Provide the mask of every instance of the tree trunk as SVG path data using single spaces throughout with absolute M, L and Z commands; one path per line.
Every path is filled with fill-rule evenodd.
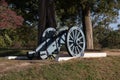
M 85 34 L 86 40 L 86 48 L 89 49 L 93 49 L 94 48 L 93 45 L 93 35 L 92 24 L 90 16 L 90 8 L 88 7 L 84 7 L 86 8 L 82 8 L 82 16 L 83 26 L 83 30 Z
M 42 43 L 42 35 L 45 29 L 51 27 L 56 28 L 56 24 L 55 15 L 55 9 L 54 0 L 39 0 L 39 16 L 40 20 L 39 18 L 38 32 L 38 45 Z

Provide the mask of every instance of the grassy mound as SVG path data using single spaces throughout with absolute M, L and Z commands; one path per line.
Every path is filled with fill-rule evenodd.
M 0 74 L 0 80 L 120 80 L 120 56 L 110 56 L 106 58 L 89 59 L 78 59 L 65 62 L 53 62 L 49 64 L 39 65 L 39 63 L 37 64 L 32 64 L 31 67 L 24 69 L 23 69 L 19 71 L 8 71 L 10 72 Z

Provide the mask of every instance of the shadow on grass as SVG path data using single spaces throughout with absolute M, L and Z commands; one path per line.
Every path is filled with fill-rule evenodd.
M 29 50 L 21 50 L 9 49 L 0 49 L 0 57 L 11 56 L 26 56 L 26 52 Z

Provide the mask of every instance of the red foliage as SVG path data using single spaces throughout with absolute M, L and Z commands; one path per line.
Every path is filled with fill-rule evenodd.
M 8 7 L 8 4 L 4 1 L 6 0 L 1 0 L 0 3 L 1 6 Z
M 0 3 L 0 29 L 13 28 L 14 29 L 21 26 L 23 24 L 24 18 L 23 20 L 22 16 L 19 16 L 15 13 L 17 12 L 12 11 L 8 6 L 8 4 L 4 1 L 6 0 L 1 0 Z

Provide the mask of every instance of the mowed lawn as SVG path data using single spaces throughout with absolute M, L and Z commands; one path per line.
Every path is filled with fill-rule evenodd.
M 0 75 L 0 80 L 120 80 L 120 56 L 109 56 L 105 58 L 94 58 L 82 59 L 84 58 L 74 59 L 69 61 L 63 62 L 57 62 L 53 60 L 46 60 L 42 61 L 38 60 L 8 60 L 1 58 L 0 61 L 0 66 L 1 70 Z M 6 70 L 2 72 L 3 69 L 5 69 Z M 6 64 L 4 64 L 5 62 Z M 5 65 L 5 67 L 3 66 Z M 2 69 L 1 67 L 2 65 Z M 7 67 L 8 66 L 10 67 Z

